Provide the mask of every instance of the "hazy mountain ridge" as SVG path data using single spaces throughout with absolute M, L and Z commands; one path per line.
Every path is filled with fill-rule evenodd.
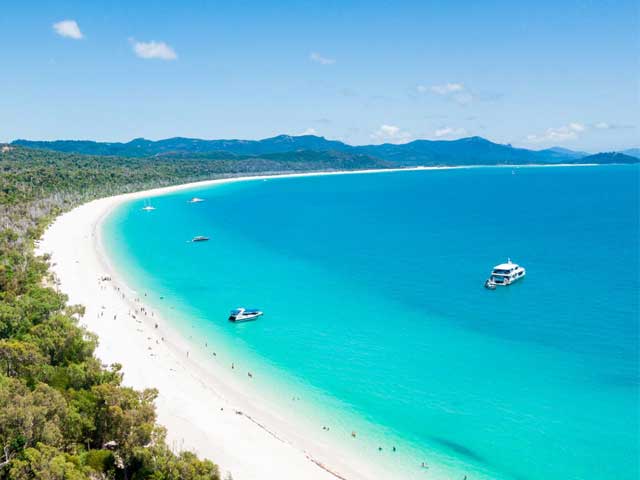
M 389 144 L 356 146 L 314 135 L 291 136 L 280 135 L 262 140 L 244 140 L 234 139 L 208 140 L 177 137 L 155 141 L 138 138 L 126 143 L 67 140 L 45 141 L 15 140 L 12 144 L 33 148 L 94 155 L 109 155 L 129 157 L 141 157 L 158 156 L 182 158 L 201 156 L 209 158 L 228 158 L 232 156 L 259 156 L 300 152 L 338 152 L 374 157 L 397 166 L 440 165 L 458 165 L 543 164 L 574 163 L 591 155 L 585 152 L 579 152 L 557 147 L 536 151 L 495 143 L 481 137 L 472 137 L 455 140 L 417 140 L 403 144 Z
M 620 152 L 620 153 L 634 157 L 640 159 L 640 148 L 632 148 L 630 149 L 624 150 Z

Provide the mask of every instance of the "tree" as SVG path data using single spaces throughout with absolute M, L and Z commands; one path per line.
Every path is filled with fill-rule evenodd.
M 89 469 L 81 466 L 69 456 L 53 447 L 38 443 L 36 447 L 32 447 L 25 450 L 20 457 L 14 460 L 11 464 L 10 475 L 11 480 L 31 480 L 35 479 L 44 480 L 87 480 L 90 478 L 87 474 Z
M 39 384 L 34 390 L 30 390 L 22 380 L 0 376 L 0 447 L 4 450 L 7 457 L 13 457 L 22 450 L 42 443 L 57 447 L 64 445 L 64 437 L 62 428 L 67 414 L 66 401 L 58 391 L 44 384 Z
M 44 359 L 38 348 L 34 345 L 30 343 L 11 339 L 2 339 L 0 342 L 0 371 L 7 376 L 22 376 L 31 377 L 34 366 L 43 363 Z

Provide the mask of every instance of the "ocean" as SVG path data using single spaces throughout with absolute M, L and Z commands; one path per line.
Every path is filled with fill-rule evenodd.
M 252 386 L 326 440 L 397 472 L 397 478 L 505 479 L 538 480 L 599 479 L 639 479 L 639 217 L 639 171 L 637 166 L 601 166 L 597 167 L 509 168 L 478 168 L 253 180 L 187 190 L 121 205 L 102 226 L 108 256 L 131 287 L 150 293 L 146 300 L 199 348 L 219 352 L 213 361 L 231 363 L 254 374 Z M 493 266 L 510 258 L 528 269 L 526 278 L 511 286 L 490 291 L 482 287 Z M 256 322 L 235 325 L 227 321 L 228 310 L 240 306 L 261 308 L 266 314 Z M 209 236 L 209 242 L 189 243 L 195 235 Z M 149 202 L 157 209 L 151 213 L 140 210 Z M 187 203 L 195 195 L 205 202 Z

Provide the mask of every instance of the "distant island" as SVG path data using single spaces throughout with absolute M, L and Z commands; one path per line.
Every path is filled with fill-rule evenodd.
M 593 155 L 558 147 L 537 151 L 495 143 L 481 137 L 472 137 L 449 141 L 441 140 L 417 140 L 403 144 L 389 144 L 356 146 L 314 135 L 304 135 L 298 136 L 280 135 L 275 137 L 259 140 L 208 140 L 177 137 L 155 141 L 140 138 L 124 143 L 99 142 L 86 140 L 65 140 L 47 141 L 15 140 L 10 145 L 69 153 L 101 156 L 140 157 L 161 157 L 165 159 L 258 160 L 277 163 L 284 162 L 315 164 L 321 168 L 374 168 L 420 166 L 509 165 L 597 163 L 595 164 L 631 164 L 640 162 L 640 149 L 632 149 L 621 152 L 607 152 Z

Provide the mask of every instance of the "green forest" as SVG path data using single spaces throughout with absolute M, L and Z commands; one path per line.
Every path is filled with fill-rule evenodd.
M 34 247 L 47 225 L 58 215 L 92 199 L 154 187 L 233 175 L 300 171 L 387 167 L 385 163 L 367 156 L 325 152 L 300 152 L 252 157 L 223 158 L 213 155 L 191 158 L 125 158 L 53 152 L 18 147 L 0 146 L 0 216 L 2 223 L 0 234 L 0 479 L 73 479 L 177 479 L 219 479 L 218 466 L 189 452 L 172 452 L 165 442 L 165 430 L 157 424 L 154 403 L 157 393 L 154 389 L 139 391 L 123 386 L 120 365 L 103 366 L 94 354 L 98 338 L 77 324 L 84 312 L 84 306 L 68 304 L 66 296 L 55 289 L 55 281 L 48 269 L 48 258 L 35 256 Z

